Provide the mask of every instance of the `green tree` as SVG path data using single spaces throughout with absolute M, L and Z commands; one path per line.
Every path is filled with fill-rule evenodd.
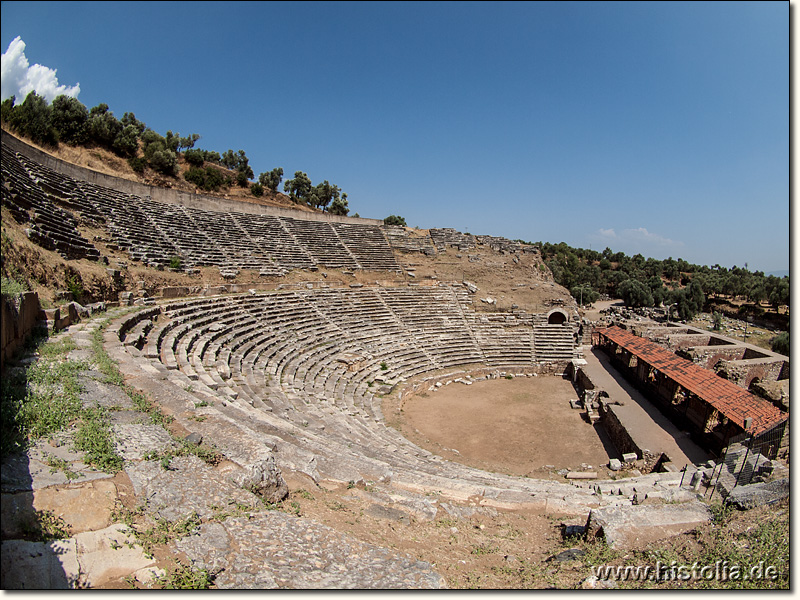
M 343 194 L 340 198 L 335 199 L 332 203 L 329 209 L 330 214 L 345 216 L 348 214 L 349 210 L 348 205 L 347 194 Z
M 341 190 L 335 185 L 331 184 L 326 180 L 314 187 L 309 197 L 309 204 L 318 208 L 322 208 L 324 210 L 334 201 L 339 199 Z
M 5 100 L 0 104 L 0 121 L 1 121 L 9 126 L 12 126 L 13 116 L 15 109 L 15 96 L 11 96 Z
M 239 169 L 236 173 L 235 179 L 238 186 L 243 188 L 248 186 L 248 178 L 246 172 Z M 263 188 L 262 193 L 263 195 Z
M 199 134 L 193 133 L 186 137 L 180 137 L 179 139 L 178 150 L 185 149 L 185 150 L 192 149 L 201 136 Z
M 21 105 L 15 106 L 11 114 L 9 125 L 19 133 L 29 138 L 36 143 L 52 146 L 57 144 L 58 135 L 51 122 L 52 109 L 43 98 L 34 92 L 30 92 Z
M 574 287 L 570 291 L 571 295 L 582 305 L 590 304 L 594 302 L 599 298 L 599 294 L 588 284 L 582 284 Z
M 771 341 L 771 347 L 773 351 L 782 354 L 786 356 L 790 356 L 789 345 L 790 347 L 790 337 L 788 332 L 782 332 Z
M 84 145 L 89 140 L 88 123 L 89 113 L 87 108 L 75 98 L 61 95 L 53 101 L 52 108 L 51 123 L 58 135 L 59 141 L 73 146 Z
M 284 191 L 287 191 L 295 202 L 301 202 L 306 203 L 312 189 L 312 184 L 310 179 L 305 172 L 297 171 L 293 179 L 287 180 L 284 185 Z
M 264 190 L 263 186 L 259 183 L 253 183 L 250 187 L 251 192 L 253 196 L 258 197 L 259 197 L 263 196 Z
M 105 147 L 111 149 L 114 141 L 123 129 L 123 125 L 113 114 L 108 108 L 108 104 L 102 103 L 90 109 L 88 121 L 88 130 L 91 141 L 97 144 Z
M 131 124 L 124 127 L 115 139 L 112 145 L 114 152 L 120 156 L 127 157 L 134 157 L 138 152 L 139 146 L 138 142 L 139 136 L 139 132 L 136 126 Z
M 166 175 L 175 175 L 177 168 L 177 154 L 167 147 L 167 140 L 152 130 L 146 130 L 141 136 L 144 143 L 144 156 L 147 160 L 149 165 L 156 171 Z
M 142 122 L 137 119 L 134 113 L 130 112 L 126 112 L 120 120 L 121 124 L 125 127 L 132 125 L 138 131 L 138 135 L 141 135 L 145 131 L 146 127 L 145 123 Z
M 202 166 L 205 161 L 205 154 L 203 150 L 195 149 L 188 149 L 182 154 L 186 162 L 193 166 L 199 167 Z
M 777 281 L 773 284 L 769 293 L 769 302 L 777 312 L 778 307 L 782 305 L 789 305 L 790 289 L 789 280 L 786 276 L 782 278 L 773 278 Z
M 384 219 L 384 224 L 388 226 L 398 226 L 407 227 L 406 221 L 402 216 L 396 215 L 390 215 Z
M 229 149 L 223 153 L 221 159 L 221 164 L 227 168 L 233 170 L 238 166 L 238 158 L 236 154 L 232 149 Z
M 271 171 L 262 173 L 259 176 L 259 182 L 264 188 L 268 188 L 276 193 L 283 177 L 283 168 L 277 167 Z
M 617 290 L 619 295 L 624 301 L 626 306 L 633 307 L 644 307 L 653 306 L 653 297 L 648 287 L 647 287 L 639 281 L 634 279 L 628 279 L 620 284 Z

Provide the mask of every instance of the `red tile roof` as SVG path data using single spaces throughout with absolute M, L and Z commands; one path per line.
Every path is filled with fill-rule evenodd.
M 614 342 L 709 404 L 734 423 L 743 429 L 745 418 L 752 418 L 751 432 L 756 435 L 761 434 L 787 419 L 788 415 L 769 402 L 720 377 L 713 372 L 678 356 L 661 346 L 615 326 L 597 331 L 600 335 Z

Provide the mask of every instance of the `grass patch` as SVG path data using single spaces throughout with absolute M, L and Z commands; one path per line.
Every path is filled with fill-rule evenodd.
M 26 286 L 14 279 L 3 276 L 0 280 L 0 294 L 4 297 L 13 296 L 28 291 Z
M 158 518 L 154 519 L 154 524 L 149 526 L 140 524 L 141 520 L 153 522 L 145 517 L 147 505 L 142 503 L 133 510 L 118 506 L 112 513 L 112 519 L 117 522 L 122 522 L 128 527 L 148 558 L 152 558 L 156 546 L 165 545 L 174 540 L 185 537 L 193 533 L 201 524 L 200 518 L 195 511 L 185 517 L 174 521 Z
M 169 471 L 172 459 L 182 456 L 192 455 L 196 456 L 205 463 L 211 466 L 215 466 L 221 462 L 224 456 L 213 447 L 206 446 L 202 444 L 194 444 L 184 440 L 177 439 L 173 437 L 175 447 L 160 452 L 154 451 L 148 452 L 144 457 L 145 460 L 157 460 L 161 461 L 162 468 Z
M 177 565 L 173 568 L 169 569 L 165 574 L 154 578 L 151 587 L 155 586 L 161 589 L 196 590 L 209 589 L 213 587 L 214 576 L 209 573 L 207 569 L 200 569 L 177 560 Z
M 75 445 L 77 449 L 86 453 L 84 461 L 99 470 L 109 473 L 116 473 L 122 470 L 124 461 L 116 452 L 113 433 L 107 418 L 105 409 L 99 408 L 92 408 L 84 411 L 82 420 L 75 434 Z
M 4 457 L 12 453 L 24 451 L 33 440 L 48 436 L 65 429 L 81 415 L 80 388 L 77 375 L 89 367 L 84 361 L 66 361 L 66 354 L 74 348 L 74 343 L 65 338 L 50 340 L 46 334 L 30 338 L 26 344 L 25 353 L 37 357 L 36 361 L 26 366 L 9 367 L 3 377 L 1 385 L 0 410 L 2 414 L 2 435 L 0 439 L 0 452 Z

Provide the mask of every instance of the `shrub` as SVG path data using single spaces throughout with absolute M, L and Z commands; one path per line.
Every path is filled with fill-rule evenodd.
M 205 151 L 198 149 L 187 149 L 183 154 L 184 159 L 191 165 L 199 167 L 202 166 L 205 161 Z
M 175 269 L 178 270 L 182 268 L 182 261 L 180 256 L 174 256 L 172 257 L 171 257 L 169 265 L 171 269 Z
M 148 161 L 143 157 L 133 157 L 128 160 L 128 162 L 134 172 L 139 174 L 143 174 Z
M 390 215 L 384 219 L 384 225 L 390 225 L 401 226 L 406 227 L 407 226 L 406 222 L 404 218 L 398 215 Z
M 784 355 L 789 356 L 790 337 L 788 332 L 783 332 L 771 340 L 771 347 L 773 351 Z
M 250 186 L 251 193 L 256 197 L 260 197 L 263 196 L 264 190 L 263 186 L 259 183 L 255 183 Z
M 208 165 L 205 169 L 198 167 L 192 167 L 184 174 L 184 178 L 191 183 L 204 190 L 209 191 L 216 191 L 220 188 L 230 184 L 228 178 L 218 169 Z

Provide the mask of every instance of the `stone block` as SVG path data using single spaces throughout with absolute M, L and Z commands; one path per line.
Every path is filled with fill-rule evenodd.
M 636 453 L 624 453 L 622 456 L 624 462 L 627 463 L 635 462 L 638 458 Z
M 621 470 L 622 466 L 622 462 L 618 459 L 613 458 L 615 459 L 610 459 L 609 464 L 609 468 L 614 471 L 618 471 Z
M 748 510 L 759 506 L 773 504 L 789 496 L 789 479 L 785 478 L 768 482 L 735 487 L 727 497 L 725 502 L 741 510 Z
M 708 507 L 698 500 L 681 504 L 644 505 L 607 507 L 591 511 L 586 525 L 587 537 L 603 536 L 610 547 L 618 548 L 627 548 L 642 547 L 646 544 L 691 530 L 709 521 L 712 516 Z

